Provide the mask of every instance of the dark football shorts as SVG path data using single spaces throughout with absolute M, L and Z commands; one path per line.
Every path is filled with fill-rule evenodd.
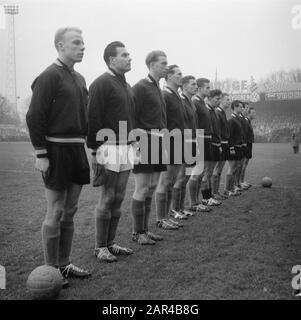
M 251 159 L 252 157 L 252 143 L 247 143 L 246 151 L 245 152 L 245 156 L 247 159 Z
M 213 161 L 212 158 L 213 157 L 212 152 L 212 148 L 211 139 L 205 138 L 204 141 L 204 161 Z M 202 153 L 202 150 L 201 151 Z
M 196 159 L 197 145 L 196 139 L 195 141 L 184 139 L 183 144 L 183 150 L 182 154 L 183 158 L 182 161 L 184 165 L 185 163 L 187 167 L 194 167 L 196 164 L 196 160 L 193 161 L 193 159 Z
M 229 156 L 229 161 L 238 161 L 242 159 L 242 152 L 241 147 L 234 146 L 235 154 L 236 155 L 231 155 L 231 152 Z
M 246 158 L 247 150 L 247 146 L 242 146 L 241 149 L 241 156 L 242 158 Z
M 212 156 L 211 161 L 214 162 L 219 162 L 221 158 L 220 148 L 218 146 L 212 145 Z
M 47 148 L 48 157 L 50 165 L 48 171 L 42 175 L 44 181 L 45 187 L 51 190 L 64 190 L 71 186 L 69 185 L 75 184 L 82 185 L 90 183 L 90 169 L 89 164 L 84 146 L 84 144 L 74 144 L 52 143 L 48 143 Z
M 184 154 L 183 156 L 184 149 L 183 138 L 181 135 L 180 137 L 176 137 L 174 140 L 174 137 L 171 137 L 170 142 L 170 148 L 168 151 L 166 148 L 166 155 L 168 158 L 168 164 L 173 165 L 180 165 L 184 163 Z M 180 138 L 181 140 L 181 141 L 179 140 Z M 177 143 L 178 141 L 179 143 L 179 144 Z
M 167 159 L 163 159 L 163 154 L 167 152 L 163 149 L 163 138 L 161 137 L 155 136 L 155 138 L 158 143 L 152 148 L 151 137 L 150 133 L 149 135 L 148 133 L 148 142 L 146 147 L 147 147 L 148 152 L 147 157 L 143 151 L 141 146 L 139 149 L 141 157 L 141 161 L 139 163 L 135 164 L 134 165 L 133 170 L 132 170 L 134 174 L 139 173 L 146 173 L 159 172 L 166 171 L 167 169 L 167 165 L 166 163 Z M 152 163 L 152 154 L 156 161 L 156 163 Z
M 220 156 L 220 161 L 225 161 L 229 160 L 230 155 L 230 151 L 229 144 L 223 143 L 221 145 L 222 149 L 221 158 Z

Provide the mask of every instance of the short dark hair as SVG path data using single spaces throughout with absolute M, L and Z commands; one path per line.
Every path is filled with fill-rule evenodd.
M 163 51 L 157 50 L 153 50 L 155 51 L 151 51 L 146 57 L 146 58 L 145 62 L 148 68 L 150 67 L 151 62 L 155 62 L 157 61 L 159 56 L 163 56 L 166 57 L 166 55 Z
M 170 75 L 174 74 L 174 69 L 176 68 L 180 68 L 176 65 L 172 65 L 168 66 L 165 72 L 165 76 L 164 77 L 166 81 L 168 79 L 168 75 Z
M 218 96 L 221 96 L 222 95 L 222 91 L 218 89 L 213 89 L 212 91 L 211 89 L 208 97 L 211 98 Z
M 197 81 L 197 84 L 198 88 L 203 87 L 206 83 L 210 83 L 210 80 L 206 78 L 199 78 L 195 81 Z
M 243 102 L 239 100 L 234 100 L 231 104 L 231 109 L 234 110 L 234 108 L 239 106 L 239 104 L 243 104 Z
M 182 86 L 190 82 L 190 80 L 195 80 L 195 77 L 191 75 L 187 75 L 189 76 L 184 76 L 182 79 L 181 84 L 182 82 Z
M 117 48 L 120 47 L 124 48 L 125 46 L 122 42 L 118 41 L 114 41 L 114 42 L 109 43 L 106 47 L 104 51 L 103 57 L 105 62 L 106 62 L 107 66 L 109 66 L 110 58 L 111 57 L 116 57 L 117 53 Z

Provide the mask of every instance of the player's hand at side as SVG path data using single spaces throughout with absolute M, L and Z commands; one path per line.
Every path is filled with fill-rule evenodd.
M 235 149 L 230 149 L 230 154 L 231 156 L 235 156 Z
M 96 158 L 97 157 L 93 155 L 91 159 L 92 168 L 93 172 L 93 178 L 92 185 L 95 187 L 97 187 L 105 184 L 107 175 L 105 167 L 103 164 L 99 164 Z
M 37 158 L 35 164 L 35 169 L 43 173 L 46 173 L 49 168 L 49 159 L 45 157 L 46 158 Z

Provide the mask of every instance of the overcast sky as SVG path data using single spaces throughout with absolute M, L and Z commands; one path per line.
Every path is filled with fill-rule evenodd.
M 30 86 L 35 77 L 57 57 L 53 42 L 54 33 L 61 26 L 77 26 L 82 29 L 86 48 L 85 55 L 82 63 L 76 65 L 76 69 L 84 75 L 88 85 L 100 74 L 107 70 L 102 57 L 105 46 L 111 41 L 119 40 L 125 43 L 132 57 L 132 69 L 127 75 L 128 83 L 133 84 L 148 73 L 144 62 L 146 54 L 153 49 L 161 49 L 167 53 L 169 64 L 178 64 L 185 75 L 191 74 L 197 77 L 203 76 L 214 80 L 216 67 L 218 72 L 218 78 L 231 77 L 248 80 L 253 75 L 255 80 L 273 71 L 281 69 L 288 70 L 292 68 L 300 67 L 301 45 L 301 29 L 293 29 L 291 23 L 294 16 L 292 9 L 294 5 L 301 5 L 301 0 L 215 0 L 211 1 L 199 0 L 53 0 L 34 0 L 4 1 L 0 0 L 0 4 L 8 3 L 19 4 L 20 12 L 15 19 L 17 78 L 17 90 L 21 102 L 31 93 Z M 6 29 L 0 29 L 0 92 L 3 91 L 6 74 L 7 56 L 7 22 Z M 0 28 L 6 26 L 0 13 Z

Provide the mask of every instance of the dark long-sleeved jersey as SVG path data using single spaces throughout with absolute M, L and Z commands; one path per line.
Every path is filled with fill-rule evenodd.
M 221 142 L 224 143 L 228 142 L 229 140 L 230 133 L 229 130 L 229 126 L 225 111 L 220 107 L 217 107 L 216 109 L 216 113 L 220 130 Z
M 116 143 L 123 143 L 127 142 L 129 132 L 133 129 L 134 123 L 134 101 L 132 89 L 128 83 L 127 85 L 125 78 L 111 70 L 108 70 L 94 81 L 89 88 L 89 97 L 88 112 L 89 126 L 87 144 L 89 148 L 95 149 L 104 142 L 96 141 L 96 137 L 99 130 L 104 129 L 111 129 L 116 134 Z M 127 132 L 124 133 L 123 141 L 120 141 L 119 136 L 119 121 L 127 121 Z
M 217 116 L 215 110 L 212 106 L 208 105 L 206 105 L 209 111 L 210 118 L 212 129 L 212 144 L 219 146 L 221 142 L 220 131 L 220 129 Z
M 167 129 L 170 131 L 177 128 L 181 130 L 181 133 L 183 133 L 184 127 L 184 116 L 185 116 L 184 112 L 185 112 L 182 100 L 178 93 L 168 87 L 166 87 L 163 91 L 163 96 L 165 101 L 166 107 L 166 115 Z
M 242 124 L 240 120 L 238 115 L 234 113 L 232 113 L 232 114 L 229 120 L 228 120 L 230 132 L 229 142 L 229 146 L 231 147 L 238 146 L 242 146 L 243 142 L 243 131 Z
M 240 120 L 242 124 L 243 134 L 243 145 L 246 145 L 247 143 L 247 139 L 248 125 L 247 121 L 243 115 L 244 114 L 240 114 L 239 117 Z
M 247 117 L 245 117 L 246 121 L 246 122 L 248 125 L 247 129 L 246 142 L 249 143 L 254 143 L 254 134 L 253 127 L 251 123 L 251 120 Z
M 204 101 L 201 97 L 197 96 L 194 96 L 192 100 L 196 108 L 197 119 L 196 123 L 197 127 L 197 129 L 204 129 L 204 132 L 205 138 L 207 137 L 211 138 L 213 129 L 211 124 L 209 111 Z
M 197 118 L 195 105 L 193 103 L 184 93 L 180 93 L 182 94 L 180 95 L 183 101 L 184 105 L 185 114 L 184 121 L 184 128 L 192 130 L 192 135 L 191 135 L 193 139 L 196 138 L 196 122 Z
M 161 90 L 155 80 L 148 74 L 148 77 L 139 81 L 138 83 L 133 86 L 134 97 L 135 101 L 135 123 L 134 127 L 142 129 L 149 131 L 152 129 L 163 129 L 167 127 L 166 114 L 166 106 Z
M 87 112 L 88 92 L 86 86 L 85 80 L 82 75 L 75 71 L 71 71 L 68 67 L 58 62 L 52 64 L 35 79 L 32 85 L 33 92 L 29 109 L 26 115 L 26 120 L 28 127 L 32 144 L 36 150 L 46 150 L 46 141 L 50 139 L 55 139 L 60 140 L 74 138 L 78 138 L 84 141 L 87 134 Z

